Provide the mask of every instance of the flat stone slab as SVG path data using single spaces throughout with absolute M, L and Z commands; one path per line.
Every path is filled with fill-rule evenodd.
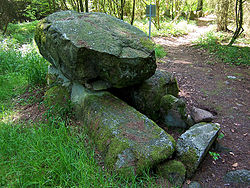
M 80 13 L 73 11 L 61 11 L 50 15 L 38 23 L 35 34 L 35 40 L 38 46 L 40 52 L 53 66 L 59 70 L 69 79 L 96 89 L 114 87 L 120 88 L 140 83 L 153 75 L 156 69 L 156 62 L 154 49 L 154 45 L 147 37 L 147 35 L 137 28 L 114 17 L 103 13 Z
M 189 129 L 178 138 L 177 145 L 177 156 L 180 161 L 186 166 L 187 172 L 187 177 L 190 178 L 194 173 L 205 156 L 209 150 L 211 146 L 216 139 L 220 130 L 220 125 L 216 123 L 198 123 L 200 124 L 196 124 Z
M 124 102 L 108 92 L 100 91 L 102 92 L 91 91 L 78 84 L 73 84 L 71 98 L 72 101 L 75 105 L 76 116 L 83 122 L 83 125 L 87 127 L 91 136 L 95 142 L 98 149 L 104 157 L 105 164 L 110 170 L 114 170 L 128 177 L 132 174 L 140 174 L 144 170 L 152 167 L 171 156 L 175 150 L 175 142 L 173 138 L 151 120 Z

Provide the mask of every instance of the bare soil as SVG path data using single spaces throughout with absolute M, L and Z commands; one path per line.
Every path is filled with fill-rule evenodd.
M 228 171 L 242 169 L 250 169 L 250 162 L 249 158 L 250 150 L 249 138 L 250 114 L 249 108 L 250 104 L 250 99 L 249 95 L 250 89 L 250 72 L 249 67 L 243 66 L 232 66 L 224 64 L 217 58 L 210 54 L 205 50 L 198 47 L 192 44 L 198 37 L 208 29 L 208 26 L 198 27 L 198 30 L 193 32 L 186 36 L 177 38 L 157 37 L 153 39 L 157 44 L 161 44 L 167 52 L 167 56 L 158 61 L 158 69 L 163 69 L 173 73 L 176 77 L 178 81 L 180 89 L 179 96 L 186 101 L 189 110 L 194 106 L 207 110 L 213 113 L 216 117 L 214 121 L 221 125 L 221 131 L 225 136 L 218 140 L 217 148 L 213 151 L 220 154 L 220 158 L 216 161 L 208 154 L 203 161 L 196 174 L 191 180 L 200 182 L 203 187 L 243 187 L 245 186 L 234 184 L 229 184 L 224 182 L 223 177 Z M 189 183 L 189 180 L 185 183 Z

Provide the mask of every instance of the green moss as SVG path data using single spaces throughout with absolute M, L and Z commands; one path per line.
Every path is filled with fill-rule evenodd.
M 163 109 L 166 114 L 167 114 L 170 109 L 172 109 L 173 105 L 179 100 L 177 98 L 171 95 L 166 95 L 162 97 L 161 100 L 160 105 L 162 109 Z
M 148 48 L 150 50 L 154 50 L 155 49 L 155 45 L 152 41 L 147 38 L 140 38 L 140 43 L 141 43 L 143 47 Z
M 180 158 L 181 162 L 186 166 L 187 172 L 187 177 L 190 178 L 193 174 L 195 171 L 197 167 L 197 162 L 199 157 L 196 153 L 196 150 L 193 148 L 189 148 L 187 152 L 183 153 Z
M 48 73 L 46 77 L 47 83 L 48 86 L 51 87 L 54 85 L 55 85 L 56 79 L 57 81 L 57 76 L 54 74 L 52 74 Z
M 174 174 L 179 174 L 180 176 L 184 176 L 185 178 L 186 171 L 185 167 L 180 161 L 172 160 L 170 161 L 169 161 L 163 164 L 159 165 L 158 169 L 156 170 L 158 170 L 158 174 L 162 176 L 163 177 L 168 178 L 169 174 L 176 173 Z
M 126 141 L 118 139 L 119 138 L 113 138 L 111 141 L 111 143 L 108 149 L 108 151 L 105 157 L 105 164 L 109 169 L 118 171 L 122 173 L 123 174 L 127 174 L 123 172 L 125 171 L 127 172 L 128 170 L 126 165 L 121 167 L 122 168 L 114 169 L 117 165 L 116 164 L 118 160 L 118 155 L 121 154 L 122 156 L 122 152 L 130 148 L 129 144 Z
M 45 44 L 46 42 L 46 33 L 45 35 L 44 30 L 48 29 L 51 25 L 51 24 L 46 23 L 46 19 L 42 19 L 37 25 L 35 32 L 35 39 L 37 43 L 41 44 Z
M 166 162 L 158 165 L 157 170 L 157 174 L 158 174 L 163 177 L 169 180 L 169 182 L 175 186 L 181 187 L 184 181 L 185 181 L 186 169 L 184 165 L 179 161 L 173 160 Z
M 47 107 L 49 107 L 57 105 L 59 107 L 64 108 L 68 108 L 70 99 L 70 94 L 66 87 L 60 86 L 55 86 L 46 91 L 46 92 L 44 96 L 44 102 Z

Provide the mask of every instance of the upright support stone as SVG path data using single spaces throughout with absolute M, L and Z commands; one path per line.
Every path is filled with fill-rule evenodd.
M 190 178 L 194 173 L 205 156 L 209 150 L 211 146 L 216 139 L 218 135 L 218 133 L 220 129 L 220 125 L 215 123 L 198 123 L 200 124 L 196 124 L 180 136 L 177 142 L 177 155 L 180 161 L 186 166 L 187 172 L 187 177 Z
M 162 97 L 168 94 L 170 94 L 177 97 L 178 95 L 179 90 L 176 79 L 175 78 L 172 74 L 166 71 L 162 70 L 156 70 L 155 74 L 151 77 L 143 82 L 144 83 L 127 88 L 116 90 L 113 91 L 114 94 L 124 100 L 129 104 L 134 107 L 139 111 L 151 118 L 153 120 L 159 120 L 161 117 L 160 108 L 160 104 Z
M 109 169 L 117 171 L 124 175 L 128 176 L 132 174 L 140 174 L 144 170 L 153 166 L 170 157 L 175 150 L 175 140 L 151 120 L 122 101 L 108 92 L 98 92 L 90 91 L 78 84 L 74 84 L 72 88 L 71 100 L 76 106 L 77 117 L 82 120 L 84 125 L 89 129 L 89 132 L 94 140 L 98 149 L 104 155 L 105 164 Z

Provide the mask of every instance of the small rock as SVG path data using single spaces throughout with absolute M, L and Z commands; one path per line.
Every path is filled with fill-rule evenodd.
M 175 97 L 172 95 L 166 95 L 162 97 L 160 105 L 161 111 L 161 115 L 164 124 L 170 127 L 187 128 L 188 126 L 187 122 L 190 124 L 192 124 L 192 119 L 189 117 L 188 119 L 188 115 L 186 112 L 186 105 L 184 101 Z
M 243 169 L 241 170 L 237 170 L 228 172 L 224 177 L 224 181 L 227 183 L 238 183 L 243 184 L 250 185 L 250 171 L 248 170 Z
M 206 122 L 211 122 L 214 118 L 213 114 L 205 110 L 195 107 L 193 107 L 193 109 L 191 111 L 191 115 L 195 122 L 195 123 Z
M 202 188 L 202 186 L 200 185 L 201 184 L 195 181 L 192 181 L 188 186 L 188 188 Z
M 236 79 L 236 77 L 234 76 L 227 76 L 227 78 L 232 79 Z
M 157 174 L 158 174 L 164 178 L 168 179 L 170 183 L 174 185 L 175 186 L 181 187 L 185 180 L 185 177 L 186 171 L 185 167 L 180 161 L 172 160 L 165 163 L 161 164 L 160 163 L 157 167 Z

